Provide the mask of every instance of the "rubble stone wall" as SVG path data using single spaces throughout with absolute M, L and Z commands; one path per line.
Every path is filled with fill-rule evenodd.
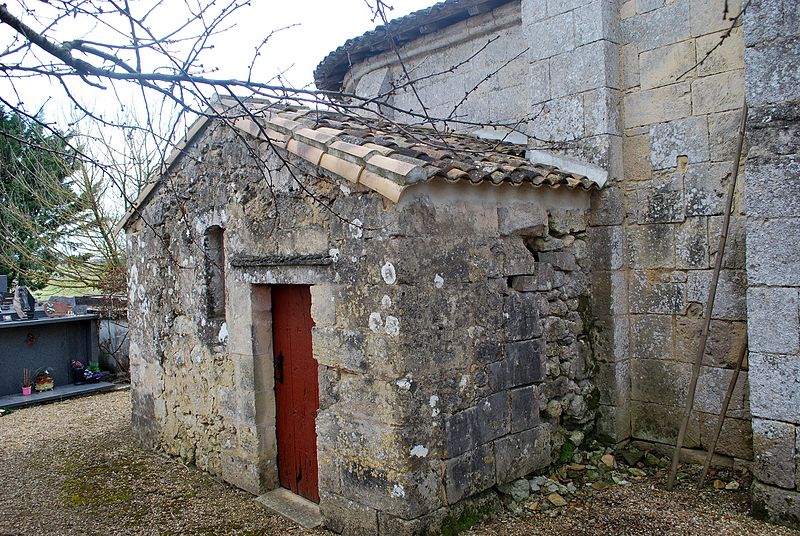
M 438 524 L 482 491 L 548 466 L 568 433 L 589 431 L 594 422 L 599 396 L 593 381 L 595 370 L 587 235 L 589 199 L 586 192 L 438 182 L 412 187 L 396 205 L 368 190 L 293 164 L 293 174 L 316 199 L 303 192 L 280 159 L 264 145 L 247 145 L 223 127 L 211 126 L 196 139 L 143 209 L 143 218 L 129 231 L 131 352 L 135 431 L 145 444 L 181 458 L 255 493 L 277 487 L 275 420 L 269 285 L 311 284 L 314 355 L 319 364 L 320 408 L 317 421 L 321 509 L 327 527 L 353 534 L 408 534 Z M 224 228 L 226 317 L 210 318 L 205 235 L 213 225 Z M 308 267 L 291 259 L 330 257 L 331 263 Z
M 746 166 L 747 299 L 754 460 L 753 471 L 756 480 L 753 489 L 755 511 L 776 522 L 800 528 L 800 383 L 800 323 L 797 318 L 800 305 L 800 206 L 796 189 L 800 172 L 800 116 L 800 91 L 798 67 L 800 63 L 800 8 L 795 1 L 765 0 L 751 5 L 746 13 L 744 29 L 746 67 L 745 72 L 745 89 L 749 110 L 748 135 L 751 145 Z

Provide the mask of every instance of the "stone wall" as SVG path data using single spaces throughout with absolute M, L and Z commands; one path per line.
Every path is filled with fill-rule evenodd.
M 520 23 L 519 3 L 512 2 L 488 13 L 473 17 L 399 48 L 405 68 L 397 63 L 397 55 L 393 52 L 378 55 L 354 66 L 345 79 L 345 90 L 367 97 L 390 94 L 392 104 L 399 108 L 437 117 L 482 122 L 515 122 L 527 114 L 528 64 L 525 52 L 527 44 Z M 385 114 L 396 119 L 414 122 L 420 120 L 385 108 Z M 409 76 L 415 81 L 413 91 L 408 82 Z
M 317 419 L 321 511 L 328 527 L 351 534 L 407 534 L 436 525 L 478 493 L 547 466 L 567 435 L 579 438 L 592 427 L 597 409 L 587 234 L 588 195 L 577 191 L 435 183 L 415 186 L 396 206 L 373 192 L 296 164 L 291 167 L 296 178 L 266 146 L 248 146 L 224 128 L 213 126 L 196 139 L 143 209 L 144 217 L 129 231 L 131 350 L 135 431 L 145 444 L 190 462 L 254 493 L 277 487 L 277 475 L 269 284 L 312 284 L 313 350 L 319 365 L 320 408 Z M 224 229 L 226 311 L 223 319 L 210 316 L 205 236 L 214 225 Z M 330 266 L 296 266 L 290 259 L 308 255 L 332 259 Z M 295 178 L 315 196 L 316 200 L 301 192 Z
M 800 105 L 800 6 L 794 1 L 763 0 L 750 6 L 745 17 L 744 33 L 746 66 L 745 85 L 748 105 L 750 109 L 748 134 L 751 145 L 746 166 L 747 260 L 748 289 L 747 298 L 750 374 L 752 398 L 754 465 L 754 507 L 757 512 L 777 522 L 800 527 L 800 378 L 800 323 L 798 319 L 800 275 L 800 206 L 796 189 L 800 172 L 800 123 L 798 116 Z
M 512 55 L 518 48 L 526 48 L 527 83 L 522 86 L 499 75 L 491 81 L 503 94 L 482 94 L 467 118 L 474 121 L 533 121 L 519 125 L 531 149 L 544 148 L 564 153 L 607 170 L 609 182 L 602 192 L 595 194 L 587 233 L 592 262 L 594 342 L 600 392 L 598 432 L 616 440 L 632 437 L 667 445 L 675 442 L 721 230 L 723 204 L 743 98 L 743 41 L 741 24 L 701 65 L 693 68 L 716 45 L 731 22 L 723 19 L 724 0 L 569 0 L 522 0 L 412 43 L 400 51 L 412 58 L 454 35 L 498 35 L 500 39 L 492 44 Z M 739 187 L 697 402 L 688 433 L 687 448 L 706 448 L 735 360 L 745 341 L 745 240 L 742 195 Z M 752 459 L 747 373 L 741 375 L 718 451 L 725 456 L 745 461 Z M 497 68 L 496 64 L 461 68 L 436 79 L 448 95 Z M 379 76 L 376 66 L 391 66 L 392 58 L 384 54 L 352 68 L 349 86 L 360 92 L 369 78 Z M 446 70 L 449 57 L 444 52 L 426 55 L 423 73 Z M 519 10 L 519 27 L 492 33 L 492 21 L 511 19 L 511 10 Z M 433 103 L 431 115 L 448 113 L 448 103 Z M 738 14 L 741 4 L 729 1 L 729 18 Z M 476 38 L 468 42 L 473 49 L 482 41 Z M 406 97 L 393 102 L 411 106 Z
M 723 18 L 724 0 L 628 1 L 620 5 L 623 96 L 625 228 L 625 258 L 629 279 L 631 406 L 631 429 L 633 437 L 668 444 L 674 442 L 682 414 L 716 254 L 743 99 L 743 44 L 741 24 L 702 64 L 694 68 L 719 41 L 732 22 Z M 696 403 L 685 444 L 686 448 L 708 448 L 723 396 L 745 339 L 746 327 L 745 287 L 746 283 L 743 205 L 741 187 L 736 192 L 734 210 Z M 747 461 L 752 458 L 747 373 L 740 377 L 717 452 Z M 731 19 L 741 8 L 740 2 L 729 2 Z

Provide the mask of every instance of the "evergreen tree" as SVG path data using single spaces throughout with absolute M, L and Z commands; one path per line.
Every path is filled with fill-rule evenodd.
M 43 287 L 53 274 L 57 263 L 57 248 L 69 239 L 70 227 L 85 209 L 85 204 L 73 189 L 71 177 L 76 168 L 75 158 L 68 146 L 68 135 L 47 133 L 42 124 L 34 120 L 0 109 L 0 274 L 8 275 L 10 280 L 16 279 L 34 289 Z

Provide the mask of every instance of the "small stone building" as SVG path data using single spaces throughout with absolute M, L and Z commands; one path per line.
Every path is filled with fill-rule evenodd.
M 359 534 L 406 534 L 437 525 L 489 488 L 548 466 L 566 431 L 588 432 L 593 425 L 598 400 L 591 347 L 590 263 L 586 240 L 589 192 L 602 186 L 602 172 L 593 178 L 526 160 L 523 146 L 324 112 L 230 107 L 228 122 L 199 122 L 163 177 L 146 191 L 127 221 L 130 268 L 130 309 L 134 428 L 145 444 L 177 456 L 256 494 L 282 485 L 319 504 L 327 527 Z
M 327 526 L 354 534 L 405 534 L 432 527 L 473 501 L 488 500 L 482 490 L 547 465 L 563 443 L 590 433 L 615 441 L 633 439 L 670 454 L 679 427 L 717 251 L 742 105 L 749 107 L 744 160 L 695 408 L 687 430 L 685 458 L 700 459 L 708 448 L 737 354 L 748 344 L 747 369 L 739 378 L 717 452 L 716 463 L 753 469 L 754 510 L 780 523 L 800 525 L 800 312 L 800 206 L 797 201 L 800 17 L 794 0 L 757 0 L 737 19 L 742 2 L 719 0 L 447 0 L 349 41 L 324 59 L 315 73 L 318 88 L 382 99 L 385 123 L 297 110 L 263 110 L 250 117 L 231 109 L 233 128 L 200 122 L 165 176 L 148 190 L 126 220 L 131 271 L 131 347 L 135 428 L 145 443 L 182 457 L 254 493 L 281 483 L 280 414 L 274 399 L 280 318 L 275 302 L 304 304 L 312 354 L 318 364 L 319 392 L 298 397 L 320 401 L 316 425 L 320 504 Z M 450 129 L 474 131 L 472 136 L 416 129 L 420 114 L 461 120 Z M 309 289 L 293 303 L 281 290 L 293 285 Z M 514 132 L 479 125 L 513 125 Z

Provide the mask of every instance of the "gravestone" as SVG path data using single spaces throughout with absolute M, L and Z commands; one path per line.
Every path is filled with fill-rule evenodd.
M 35 299 L 25 286 L 18 286 L 15 291 L 14 295 L 13 304 L 14 309 L 20 319 L 33 319 L 35 314 Z

